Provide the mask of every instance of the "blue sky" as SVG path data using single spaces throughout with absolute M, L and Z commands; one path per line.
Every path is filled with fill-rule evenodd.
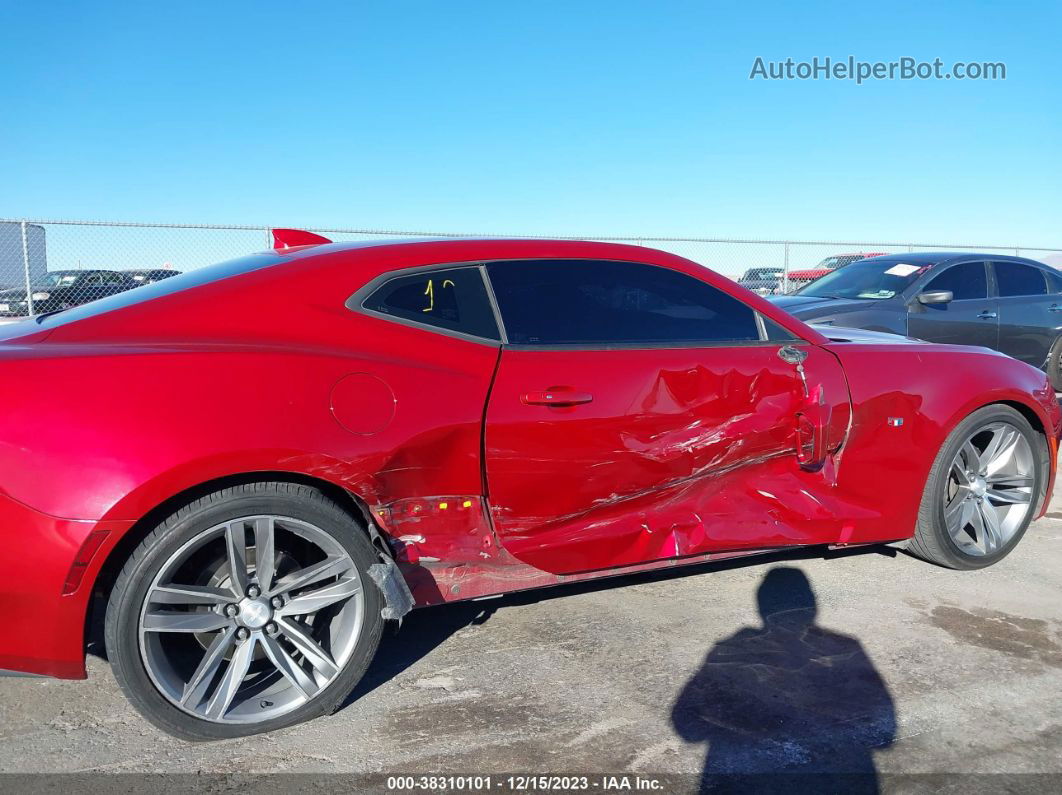
M 848 3 L 394 2 L 29 3 L 5 0 L 0 46 L 0 216 L 220 222 L 540 234 L 650 235 L 944 241 L 1062 247 L 1062 93 L 1058 57 L 1059 3 Z M 852 56 L 862 60 L 1005 61 L 1006 81 L 778 82 L 749 81 L 753 61 Z

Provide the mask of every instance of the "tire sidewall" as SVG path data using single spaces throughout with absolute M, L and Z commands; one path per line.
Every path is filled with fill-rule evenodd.
M 360 680 L 375 653 L 382 629 L 382 595 L 366 572 L 378 559 L 374 548 L 350 516 L 331 503 L 277 492 L 233 496 L 185 513 L 179 512 L 163 523 L 159 537 L 145 540 L 142 557 L 131 559 L 128 579 L 116 586 L 107 608 L 106 629 L 107 652 L 116 676 L 128 698 L 143 715 L 165 731 L 190 740 L 226 739 L 272 731 L 332 712 Z M 157 572 L 181 546 L 210 527 L 245 516 L 262 514 L 286 516 L 316 525 L 342 545 L 356 565 L 363 584 L 365 614 L 360 635 L 350 658 L 338 676 L 316 698 L 286 714 L 267 721 L 249 724 L 217 724 L 191 715 L 177 708 L 156 689 L 142 661 L 139 640 L 139 618 L 144 599 Z
M 1018 544 L 1034 518 L 1044 488 L 1047 474 L 1042 451 L 1043 442 L 1024 416 L 1006 405 L 987 406 L 975 412 L 962 421 L 949 435 L 939 454 L 943 465 L 935 468 L 934 481 L 931 485 L 930 494 L 933 501 L 932 518 L 935 533 L 942 551 L 956 569 L 979 569 L 992 565 L 1008 555 Z M 1001 421 L 1006 422 L 1016 428 L 1028 441 L 1033 452 L 1035 462 L 1032 506 L 1022 524 L 1008 541 L 999 549 L 988 555 L 976 556 L 961 551 L 952 539 L 945 523 L 943 497 L 950 473 L 951 463 L 962 446 L 978 427 Z

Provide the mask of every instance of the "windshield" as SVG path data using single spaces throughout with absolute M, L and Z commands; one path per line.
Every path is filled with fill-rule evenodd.
M 747 270 L 743 278 L 746 279 L 762 279 L 771 278 L 779 276 L 782 272 L 782 268 L 755 268 Z
M 859 299 L 889 299 L 900 293 L 916 280 L 931 265 L 905 263 L 900 260 L 871 260 L 858 261 L 825 275 L 798 291 L 800 295 L 816 297 Z
M 76 281 L 78 277 L 78 272 L 62 271 L 54 271 L 42 275 L 38 282 L 39 286 L 50 287 L 65 287 L 72 286 Z
M 819 263 L 816 269 L 826 269 L 833 270 L 849 264 L 862 258 L 860 255 L 840 255 L 826 258 Z

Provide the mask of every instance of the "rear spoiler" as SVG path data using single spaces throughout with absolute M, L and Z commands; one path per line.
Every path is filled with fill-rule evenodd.
M 326 244 L 334 242 L 327 238 L 304 230 L 281 228 L 274 228 L 272 230 L 274 250 L 282 250 L 299 246 Z

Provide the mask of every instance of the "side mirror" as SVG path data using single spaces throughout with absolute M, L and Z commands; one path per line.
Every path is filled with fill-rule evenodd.
M 919 293 L 917 300 L 922 304 L 928 305 L 939 304 L 945 304 L 950 303 L 953 299 L 953 292 L 949 290 L 936 290 Z

